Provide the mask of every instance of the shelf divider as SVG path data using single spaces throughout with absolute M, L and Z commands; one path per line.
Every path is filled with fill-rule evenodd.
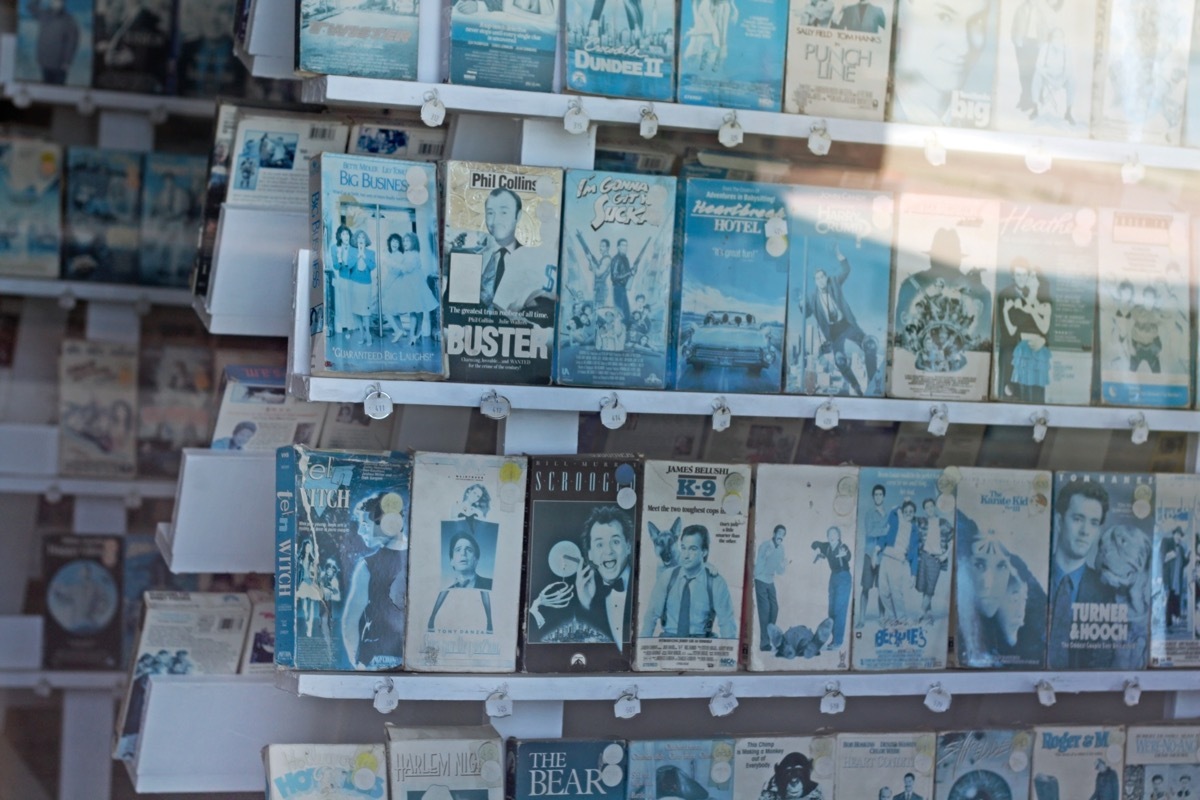
M 210 332 L 220 334 L 285 337 L 292 331 L 294 294 L 290 289 L 293 278 L 293 261 L 297 250 L 307 245 L 309 237 L 307 213 L 301 212 L 239 207 L 224 205 L 221 210 L 207 298 L 197 300 L 195 307 Z
M 274 452 L 239 453 L 188 448 L 183 451 L 172 524 L 159 524 L 156 539 L 168 565 L 173 573 L 246 572 L 269 574 L 274 572 L 273 534 L 274 526 Z

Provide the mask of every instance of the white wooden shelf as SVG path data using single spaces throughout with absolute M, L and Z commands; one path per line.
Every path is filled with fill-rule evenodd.
M 8 475 L 26 478 L 56 476 L 58 471 L 58 429 L 56 425 L 28 423 L 0 423 L 0 476 Z
M 35 615 L 0 615 L 0 641 L 3 645 L 0 649 L 0 671 L 9 670 L 38 670 L 41 666 L 43 647 L 43 636 L 44 622 L 43 617 Z
M 175 497 L 175 483 L 159 479 L 109 479 L 65 477 L 54 475 L 33 475 L 0 473 L 0 494 L 25 494 L 123 498 L 135 505 L 141 499 L 147 498 L 162 499 Z
M 1200 687 L 1200 674 L 1195 670 L 1053 672 L 954 671 L 899 673 L 814 673 L 780 674 L 757 673 L 671 674 L 633 673 L 597 675 L 568 674 L 560 675 L 445 675 L 338 673 L 303 673 L 281 670 L 275 674 L 279 687 L 302 696 L 354 700 L 373 700 L 381 682 L 389 681 L 401 701 L 484 701 L 492 693 L 503 689 L 513 701 L 615 701 L 634 686 L 639 699 L 709 699 L 727 685 L 737 698 L 798 698 L 823 696 L 834 683 L 846 697 L 925 696 L 935 683 L 953 695 L 1035 694 L 1038 683 L 1047 680 L 1058 694 L 1124 692 L 1128 682 L 1136 680 L 1142 691 L 1193 691 Z
M 122 687 L 127 677 L 125 672 L 105 671 L 66 671 L 44 670 L 0 670 L 0 689 L 29 689 L 37 691 L 62 690 L 114 690 Z
M 257 0 L 252 6 L 244 48 L 235 47 L 235 52 L 252 75 L 263 78 L 280 79 L 297 79 L 294 70 L 296 30 L 296 3 L 292 0 Z
M 809 419 L 829 400 L 843 419 L 928 422 L 938 402 L 879 398 L 833 398 L 793 395 L 759 395 L 520 386 L 313 377 L 301 374 L 294 384 L 301 395 L 311 401 L 361 403 L 376 383 L 397 404 L 457 406 L 479 406 L 481 399 L 492 391 L 508 399 L 513 410 L 599 412 L 602 400 L 615 394 L 624 408 L 634 413 L 712 415 L 716 399 L 722 397 L 734 416 L 768 416 Z M 1141 413 L 1151 431 L 1200 432 L 1200 414 L 1193 411 L 1172 411 L 1103 407 L 1069 407 L 990 403 L 944 403 L 950 424 L 978 424 L 1032 426 L 1034 418 L 1044 414 L 1049 426 L 1132 431 L 1132 419 Z
M 20 109 L 34 103 L 73 106 L 85 114 L 100 110 L 131 111 L 157 115 L 166 114 L 193 117 L 212 117 L 215 109 L 215 101 L 211 99 L 186 98 L 163 95 L 150 95 L 16 81 L 15 74 L 17 44 L 15 34 L 0 35 L 0 83 L 4 94 Z
M 95 301 L 125 303 L 140 305 L 186 306 L 192 303 L 192 295 L 188 290 L 130 285 L 44 279 L 0 277 L 0 295 L 9 295 L 30 297 L 57 298 L 62 306 L 71 307 L 78 301 Z
M 296 80 L 293 57 L 264 54 L 253 54 L 243 50 L 235 50 L 236 54 L 251 75 L 260 78 L 279 80 Z
M 174 573 L 249 572 L 270 574 L 274 572 L 274 496 L 275 462 L 273 453 L 234 453 L 201 449 L 184 449 L 172 522 L 158 524 L 156 540 L 168 566 Z
M 294 275 L 294 261 L 297 250 L 309 244 L 308 213 L 223 205 L 220 214 L 207 296 L 195 300 L 193 306 L 211 333 L 237 335 L 287 337 L 293 326 L 293 292 L 289 291 Z
M 77 478 L 54 476 L 31 476 L 8 474 L 0 474 L 0 493 L 15 494 L 55 494 L 77 496 L 123 498 L 134 504 L 140 499 L 149 498 L 161 499 L 175 497 L 175 484 L 170 481 L 154 479 L 132 479 L 128 480 Z
M 493 89 L 471 86 L 334 76 L 320 76 L 303 81 L 303 100 L 328 105 L 420 108 L 429 93 L 435 91 L 448 111 L 536 118 L 563 118 L 571 101 L 578 101 L 592 122 L 638 125 L 644 109 L 652 106 L 662 128 L 718 131 L 730 110 L 713 107 L 599 97 Z M 1003 132 L 929 127 L 910 124 L 821 118 L 774 112 L 739 110 L 736 116 L 745 133 L 784 138 L 807 138 L 815 124 L 824 124 L 832 141 L 897 147 L 924 148 L 934 133 L 951 158 L 955 152 L 1025 156 L 1040 147 L 1051 159 L 1124 164 L 1135 155 L 1146 166 L 1200 171 L 1200 150 L 1169 146 L 1154 146 L 1073 138 L 1036 136 Z
M 383 741 L 383 719 L 367 704 L 350 704 L 333 714 L 328 703 L 313 699 L 300 699 L 275 689 L 273 676 L 244 675 L 226 676 L 162 676 L 150 678 L 138 748 L 133 760 L 126 763 L 135 790 L 140 793 L 213 792 L 261 792 L 266 783 L 260 750 L 268 743 L 346 743 Z
M 105 498 L 123 498 L 132 505 L 145 498 L 171 498 L 175 496 L 175 481 L 149 478 L 133 479 L 107 479 L 58 476 L 58 430 L 57 425 L 21 423 L 0 423 L 0 494 L 66 495 Z

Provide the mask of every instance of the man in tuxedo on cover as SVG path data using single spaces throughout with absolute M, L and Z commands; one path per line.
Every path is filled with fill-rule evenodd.
M 1116 603 L 1116 589 L 1104 583 L 1099 572 L 1086 560 L 1098 542 L 1109 508 L 1109 496 L 1104 487 L 1092 482 L 1074 481 L 1061 488 L 1055 501 L 1054 540 L 1051 569 L 1051 619 L 1047 666 L 1052 669 L 1075 668 L 1104 668 L 1114 655 L 1110 649 L 1084 650 L 1068 647 L 1072 620 L 1072 603 Z
M 574 586 L 558 581 L 547 584 L 529 606 L 529 633 L 533 641 L 560 641 L 559 632 L 580 623 L 606 639 L 588 639 L 589 642 L 613 642 L 620 651 L 632 632 L 632 579 L 633 525 L 628 515 L 615 506 L 603 505 L 594 508 L 584 523 L 579 541 L 585 560 L 574 573 Z
M 614 506 L 598 506 L 585 523 L 581 541 L 586 561 L 575 574 L 575 595 L 583 615 L 599 630 L 608 634 L 620 651 L 631 632 L 632 610 L 632 531 L 629 516 Z

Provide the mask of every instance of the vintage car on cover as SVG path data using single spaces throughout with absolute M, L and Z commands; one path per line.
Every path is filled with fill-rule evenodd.
M 690 339 L 683 349 L 684 360 L 693 368 L 699 370 L 709 366 L 723 367 L 727 366 L 746 367 L 751 374 L 757 374 L 773 364 L 777 354 L 776 349 L 767 330 L 759 326 L 754 314 L 735 311 L 713 311 L 706 314 L 702 325 L 694 330 Z

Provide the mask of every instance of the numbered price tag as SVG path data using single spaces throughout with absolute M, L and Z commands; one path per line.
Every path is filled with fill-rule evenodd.
M 485 702 L 485 709 L 488 716 L 492 718 L 498 718 L 511 716 L 513 712 L 513 704 L 511 699 L 506 692 L 500 691 L 491 693 Z
M 438 127 L 444 122 L 446 114 L 446 108 L 436 94 L 431 93 L 425 97 L 425 101 L 422 106 L 420 114 L 423 122 L 430 127 Z
M 1025 159 L 1027 167 L 1033 174 L 1042 174 L 1050 170 L 1052 166 L 1052 158 L 1048 151 L 1042 146 L 1037 146 L 1027 153 Z
M 807 146 L 811 153 L 817 156 L 826 156 L 830 151 L 832 140 L 823 124 L 819 126 L 814 126 L 807 140 Z
M 614 706 L 614 712 L 616 717 L 620 719 L 629 719 L 635 717 L 640 714 L 641 710 L 640 699 L 637 697 L 636 692 L 627 692 L 620 697 L 616 702 Z
M 928 431 L 931 435 L 941 437 L 946 435 L 949 425 L 949 420 L 945 406 L 937 408 L 933 412 L 928 427 Z
M 828 402 L 818 408 L 815 415 L 815 423 L 821 430 L 831 430 L 839 425 L 840 416 L 838 410 L 832 403 Z
M 641 118 L 639 126 L 639 133 L 642 138 L 647 139 L 651 139 L 655 137 L 658 131 L 659 122 L 657 117 L 651 108 L 644 108 L 641 114 Z
M 732 414 L 725 401 L 724 398 L 717 398 L 713 404 L 712 429 L 717 432 L 722 432 L 728 429 L 731 424 Z
M 602 423 L 606 428 L 615 430 L 621 428 L 625 423 L 627 419 L 627 411 L 620 403 L 615 394 L 610 397 L 605 399 L 602 403 L 600 411 L 600 418 Z
M 820 704 L 820 713 L 832 715 L 843 713 L 846 706 L 846 701 L 845 697 L 838 688 L 832 688 L 827 690 L 821 699 Z
M 1053 686 L 1047 681 L 1040 681 L 1036 686 L 1038 699 L 1041 705 L 1048 707 L 1053 706 L 1056 702 L 1056 695 Z
M 935 713 L 944 713 L 950 708 L 951 702 L 951 695 L 939 684 L 934 684 L 927 693 L 925 698 L 924 703 L 927 708 Z
M 364 411 L 368 417 L 378 420 L 384 419 L 392 414 L 394 407 L 393 402 L 389 395 L 384 392 L 376 385 L 364 400 Z
M 379 713 L 386 714 L 390 713 L 398 707 L 399 703 L 399 695 L 392 680 L 389 679 L 376 684 L 373 700 L 373 706 Z
M 564 116 L 564 128 L 569 134 L 576 135 L 580 135 L 586 133 L 590 124 L 590 120 L 578 102 L 573 101 L 570 107 Z
M 924 149 L 924 154 L 927 161 L 931 166 L 938 167 L 945 165 L 947 158 L 947 151 L 940 141 L 936 134 L 930 134 L 926 139 Z
M 493 391 L 482 398 L 480 405 L 480 413 L 493 420 L 501 420 L 507 418 L 511 411 L 511 405 L 507 398 L 499 395 Z
M 1124 703 L 1129 707 L 1135 706 L 1139 703 L 1142 691 L 1138 680 L 1130 680 L 1125 682 L 1124 693 Z
M 1139 182 L 1144 178 L 1145 172 L 1145 167 L 1140 161 L 1135 158 L 1123 164 L 1121 171 L 1122 179 L 1125 184 L 1135 184 Z
M 709 703 L 709 709 L 712 716 L 717 717 L 723 717 L 728 715 L 734 711 L 738 706 L 738 702 L 729 687 L 724 687 L 715 695 L 711 699 Z
M 729 115 L 718 131 L 718 141 L 724 146 L 728 148 L 735 147 L 743 143 L 744 132 L 735 115 Z

